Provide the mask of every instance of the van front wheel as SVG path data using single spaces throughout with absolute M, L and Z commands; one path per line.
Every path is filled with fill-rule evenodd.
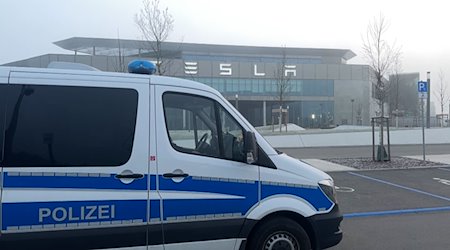
M 259 226 L 252 234 L 247 249 L 258 250 L 311 250 L 311 244 L 308 236 L 304 229 L 296 222 L 287 218 L 281 217 L 279 218 L 274 218 Z

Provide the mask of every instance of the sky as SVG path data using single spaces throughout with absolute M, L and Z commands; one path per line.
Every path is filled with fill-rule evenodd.
M 349 49 L 356 53 L 356 57 L 350 60 L 348 64 L 367 64 L 362 54 L 362 37 L 366 32 L 368 24 L 381 14 L 386 18 L 390 25 L 385 39 L 402 48 L 402 72 L 420 72 L 421 79 L 425 80 L 427 71 L 431 71 L 432 84 L 440 81 L 438 74 L 441 70 L 445 75 L 444 82 L 450 82 L 450 35 L 448 27 L 450 20 L 448 1 L 438 0 L 417 1 L 367 0 L 279 0 L 275 1 L 261 0 L 161 0 L 160 7 L 167 7 L 174 19 L 174 29 L 168 41 L 191 43 L 205 43 L 262 46 L 280 46 L 293 47 Z M 26 1 L 8 0 L 0 0 L 0 64 L 11 62 L 50 53 L 73 53 L 56 47 L 53 42 L 73 37 L 85 37 L 138 39 L 142 37 L 134 21 L 134 16 L 142 7 L 142 0 L 30 0 Z

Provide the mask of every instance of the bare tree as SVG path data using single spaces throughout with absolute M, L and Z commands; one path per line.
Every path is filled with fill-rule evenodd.
M 448 86 L 445 80 L 445 76 L 443 70 L 442 72 L 442 68 L 439 72 L 439 82 L 435 91 L 434 92 L 435 97 L 437 98 L 440 106 L 440 111 L 442 112 L 439 114 L 443 116 L 444 113 L 444 108 L 446 105 L 450 100 L 450 98 L 448 94 Z M 441 120 L 441 126 L 443 126 L 443 123 L 444 117 L 442 117 Z
M 362 115 L 363 107 L 361 103 L 359 101 L 356 107 L 356 125 L 362 125 Z
M 275 98 L 278 103 L 279 109 L 279 117 L 280 133 L 281 131 L 282 118 L 283 116 L 282 111 L 287 94 L 291 91 L 291 79 L 292 73 L 289 72 L 289 65 L 287 65 L 287 63 L 286 48 L 284 46 L 282 52 L 282 57 L 280 63 L 278 63 L 277 67 L 274 73 L 276 89 L 276 93 Z
M 161 10 L 159 0 L 143 0 L 143 7 L 138 14 L 135 15 L 135 22 L 139 28 L 151 51 L 151 56 L 156 60 L 157 72 L 160 76 L 166 73 L 169 61 L 168 61 L 163 52 L 162 43 L 166 41 L 173 30 L 174 19 L 168 11 L 168 8 Z
M 394 62 L 392 68 L 392 74 L 389 78 L 389 92 L 388 97 L 390 117 L 395 117 L 396 123 L 396 127 L 398 127 L 398 118 L 402 113 L 404 111 L 399 110 L 400 96 L 400 80 L 401 76 L 400 75 L 402 70 L 401 59 L 399 55 L 398 57 L 394 58 Z
M 399 55 L 398 57 L 394 58 L 394 61 L 392 69 L 392 74 L 390 78 L 389 79 L 389 105 L 391 114 L 395 111 L 399 109 L 400 83 L 400 82 L 402 67 L 400 57 Z
M 367 28 L 366 34 L 363 38 L 363 45 L 362 47 L 363 53 L 367 60 L 373 71 L 373 78 L 374 96 L 380 108 L 380 116 L 384 118 L 385 112 L 385 105 L 387 94 L 389 91 L 389 83 L 386 79 L 386 77 L 392 69 L 395 62 L 399 57 L 402 51 L 394 45 L 396 44 L 389 44 L 385 37 L 389 26 L 383 15 L 380 14 L 379 18 L 370 22 Z M 380 149 L 384 150 L 384 145 L 383 141 L 384 135 L 383 126 L 383 122 L 380 123 Z
M 128 70 L 125 60 L 125 55 L 124 50 L 122 47 L 120 37 L 118 33 L 117 43 L 118 47 L 118 49 L 116 54 L 114 57 L 113 64 L 113 68 L 115 72 L 127 72 Z

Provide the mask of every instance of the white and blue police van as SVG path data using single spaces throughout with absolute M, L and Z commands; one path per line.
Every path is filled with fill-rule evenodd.
M 146 74 L 113 73 L 88 70 L 0 67 L 0 249 L 184 249 L 268 249 L 323 249 L 339 243 L 342 238 L 342 232 L 339 227 L 342 217 L 336 201 L 334 183 L 329 175 L 272 148 L 242 115 L 217 91 L 203 84 L 187 80 Z M 140 61 L 133 61 L 129 68 L 134 73 L 152 73 L 155 65 Z

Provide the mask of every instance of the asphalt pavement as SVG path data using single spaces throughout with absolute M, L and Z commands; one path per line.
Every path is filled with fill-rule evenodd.
M 318 160 L 333 158 L 351 158 L 372 157 L 372 146 L 348 146 L 343 147 L 286 148 L 277 148 L 293 157 L 302 159 L 312 165 L 327 172 L 332 176 L 336 184 L 338 201 L 344 217 L 341 227 L 344 233 L 344 237 L 341 243 L 329 249 L 335 250 L 348 249 L 406 249 L 410 250 L 421 249 L 450 249 L 450 165 L 435 167 L 412 169 L 364 170 L 350 169 L 346 166 L 330 165 L 328 161 Z M 435 144 L 426 146 L 426 160 L 450 164 L 450 144 Z M 399 156 L 422 159 L 422 145 L 393 145 L 391 149 L 391 156 Z
M 302 159 L 316 159 L 339 158 L 347 158 L 368 157 L 372 157 L 372 146 L 343 146 L 341 147 L 313 147 L 291 148 L 276 148 L 279 150 L 286 153 L 291 156 L 295 158 Z M 423 150 L 421 145 L 391 145 L 391 156 L 405 156 L 422 155 Z M 443 154 L 450 154 L 450 144 L 430 144 L 425 146 L 426 154 L 436 155 Z
M 332 249 L 449 249 L 450 243 L 450 167 L 438 167 L 434 168 L 397 170 L 354 171 L 334 172 L 328 173 L 334 178 L 337 189 L 337 195 L 340 208 L 344 215 L 344 220 L 341 226 L 344 233 L 343 241 Z

